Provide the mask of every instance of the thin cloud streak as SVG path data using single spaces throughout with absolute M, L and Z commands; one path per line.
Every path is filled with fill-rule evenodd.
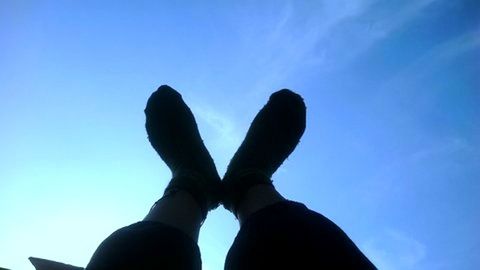
M 371 259 L 376 265 L 378 269 L 392 270 L 403 269 L 418 269 L 420 264 L 426 257 L 427 253 L 427 249 L 425 245 L 416 239 L 397 229 L 389 228 L 385 228 L 384 230 L 379 232 L 375 237 L 368 240 L 361 245 L 362 249 Z
M 384 39 L 409 22 L 437 0 L 409 1 L 399 8 L 385 11 L 390 16 L 384 16 L 375 21 L 370 19 L 372 11 L 381 1 L 368 0 L 355 2 L 344 0 L 345 1 L 326 2 L 313 5 L 306 16 L 300 13 L 305 13 L 300 4 L 288 1 L 275 13 L 264 18 L 264 24 L 259 29 L 257 25 L 249 24 L 242 25 L 240 31 L 242 40 L 247 44 L 251 45 L 245 55 L 247 61 L 256 71 L 255 83 L 251 89 L 249 94 L 258 94 L 278 88 L 292 75 L 304 68 L 321 70 L 325 72 L 331 72 L 346 66 L 354 59 L 366 52 L 378 42 Z M 247 21 L 255 17 L 266 16 L 263 14 L 259 14 L 252 8 L 248 18 L 242 18 L 241 21 Z M 347 35 L 343 33 L 353 33 Z

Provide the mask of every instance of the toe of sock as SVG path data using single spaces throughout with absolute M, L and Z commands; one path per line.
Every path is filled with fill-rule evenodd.
M 168 85 L 162 85 L 154 92 L 151 95 L 147 102 L 146 108 L 145 109 L 145 113 L 150 113 L 161 108 L 162 106 L 166 106 L 170 105 L 174 102 L 178 102 L 182 100 L 182 95 Z
M 283 89 L 273 93 L 270 97 L 270 102 L 281 103 L 287 105 L 295 106 L 300 108 L 305 107 L 305 105 L 302 96 L 288 89 Z

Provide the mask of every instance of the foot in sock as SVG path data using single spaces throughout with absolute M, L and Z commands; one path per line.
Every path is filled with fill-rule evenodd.
M 190 193 L 198 203 L 205 218 L 208 211 L 217 207 L 220 201 L 221 182 L 214 163 L 200 136 L 194 117 L 190 109 L 184 102 L 181 95 L 177 91 L 166 85 L 162 85 L 150 97 L 145 108 L 146 120 L 146 129 L 150 143 L 172 172 L 172 179 L 166 188 L 164 196 L 180 190 L 184 190 Z
M 225 208 L 231 211 L 236 215 L 236 211 L 239 203 L 250 187 L 259 184 L 263 184 L 272 185 L 271 177 L 288 156 L 292 153 L 304 132 L 306 123 L 306 110 L 305 105 L 301 96 L 287 89 L 284 89 L 272 94 L 267 104 L 262 108 L 253 121 L 243 142 L 231 160 L 223 180 L 224 196 L 223 203 Z

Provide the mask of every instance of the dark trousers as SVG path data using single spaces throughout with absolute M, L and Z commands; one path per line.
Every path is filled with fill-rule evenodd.
M 341 229 L 321 214 L 311 211 L 302 204 L 290 201 L 286 201 L 269 206 L 253 214 L 242 226 L 226 258 L 225 269 L 376 269 L 374 265 L 369 261 Z M 201 269 L 200 251 L 196 243 L 181 231 L 172 227 L 157 222 L 139 222 L 118 230 L 111 235 L 99 246 L 88 265 L 86 270 L 121 269 Z

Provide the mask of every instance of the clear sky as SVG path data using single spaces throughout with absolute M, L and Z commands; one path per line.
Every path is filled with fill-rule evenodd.
M 143 110 L 150 93 L 162 84 L 168 84 L 180 91 L 195 115 L 202 135 L 221 173 L 243 138 L 250 122 L 271 93 L 282 88 L 290 88 L 304 96 L 307 106 L 307 130 L 296 151 L 273 177 L 279 191 L 292 200 L 297 200 L 330 218 L 345 230 L 367 256 L 381 269 L 477 269 L 480 264 L 480 124 L 480 2 L 476 0 L 439 0 L 231 1 L 45 1 L 8 0 L 0 2 L 0 266 L 21 270 L 32 269 L 26 257 L 36 256 L 84 266 L 100 242 L 116 229 L 140 220 L 162 193 L 169 179 L 169 171 L 147 142 Z M 202 230 L 199 243 L 205 269 L 222 269 L 226 253 L 239 228 L 233 216 L 221 207 L 211 213 Z

